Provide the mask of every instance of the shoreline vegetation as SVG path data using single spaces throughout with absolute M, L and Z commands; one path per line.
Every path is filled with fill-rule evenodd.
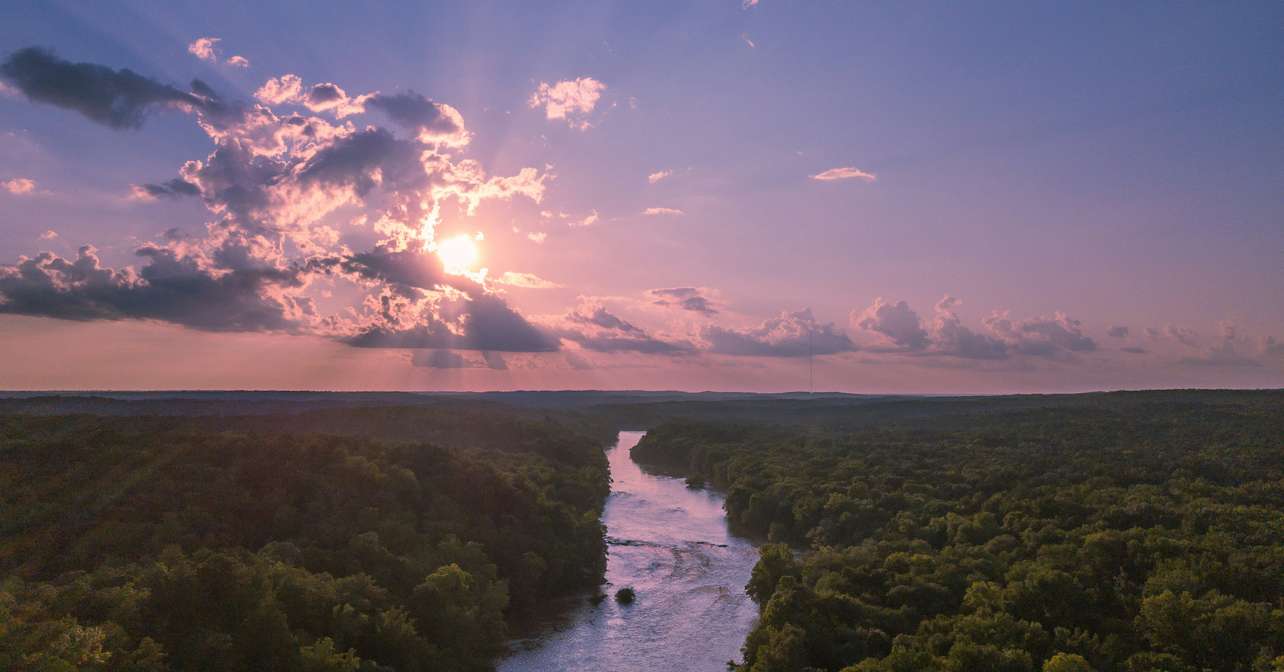
M 733 527 L 769 538 L 747 590 L 762 607 L 761 619 L 746 641 L 740 670 L 763 672 L 812 669 L 875 672 L 930 670 L 1193 672 L 1204 670 L 1262 672 L 1284 669 L 1284 435 L 1284 393 L 1157 392 L 1152 393 L 1047 397 L 1035 405 L 1008 399 L 924 403 L 937 407 L 931 415 L 907 401 L 900 416 L 888 408 L 852 412 L 827 423 L 773 427 L 680 420 L 654 427 L 634 450 L 635 460 L 703 479 L 727 492 L 726 508 Z
M 415 409 L 334 409 L 296 415 L 221 417 L 0 416 L 0 668 L 8 670 L 488 670 L 505 647 L 507 618 L 540 609 L 545 602 L 599 585 L 604 568 L 604 540 L 599 518 L 609 482 L 603 450 L 615 433 L 592 420 L 565 417 L 554 420 L 488 408 Z

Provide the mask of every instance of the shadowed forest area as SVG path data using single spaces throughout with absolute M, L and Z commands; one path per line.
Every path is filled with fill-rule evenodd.
M 603 572 L 604 546 L 599 516 L 609 483 L 603 451 L 615 434 L 597 423 L 563 417 L 559 421 L 473 406 L 444 408 L 358 408 L 275 416 L 209 417 L 0 416 L 0 663 L 4 670 L 486 670 L 503 647 L 506 617 L 537 609 L 543 600 L 596 586 Z
M 600 516 L 611 484 L 603 451 L 622 427 L 650 430 L 632 454 L 636 462 L 723 490 L 731 527 L 765 542 L 747 590 L 762 609 L 737 668 L 752 672 L 786 671 L 1279 672 L 1284 659 L 1284 393 L 1211 391 L 955 398 L 647 393 L 516 393 L 469 395 L 308 395 L 276 394 L 9 398 L 0 405 L 0 670 L 98 670 L 468 671 L 493 669 L 514 619 L 553 608 L 559 597 L 591 593 L 603 580 L 606 548 Z

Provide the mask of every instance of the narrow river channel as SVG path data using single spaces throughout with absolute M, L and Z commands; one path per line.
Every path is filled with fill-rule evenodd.
M 498 665 L 501 672 L 668 670 L 679 671 L 724 671 L 728 660 L 740 660 L 740 646 L 757 617 L 757 607 L 743 590 L 758 556 L 754 544 L 729 532 L 722 505 L 723 498 L 713 491 L 688 489 L 681 479 L 645 473 L 628 455 L 645 432 L 621 432 L 616 445 L 607 452 L 613 483 L 603 516 L 608 540 L 607 585 L 603 590 L 612 596 L 619 587 L 632 586 L 638 597 L 632 605 L 620 605 L 610 598 L 595 606 L 585 602 L 559 623 L 549 625 L 543 634 L 513 642 L 513 654 Z

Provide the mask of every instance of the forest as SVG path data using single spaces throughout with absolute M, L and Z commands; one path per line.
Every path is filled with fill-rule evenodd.
M 487 670 L 504 647 L 508 622 L 553 598 L 595 588 L 601 581 L 606 553 L 599 515 L 610 484 L 603 449 L 614 437 L 613 428 L 583 416 L 514 411 L 487 404 L 458 402 L 424 407 L 333 408 L 302 413 L 186 416 L 159 402 L 142 415 L 0 413 L 0 669 L 14 672 L 212 670 L 348 671 Z
M 745 642 L 740 670 L 754 672 L 816 670 L 855 672 L 979 671 L 1040 672 L 1267 672 L 1284 670 L 1284 398 L 1281 392 L 1162 392 L 1039 398 L 904 400 L 829 411 L 779 424 L 673 419 L 653 429 L 633 451 L 634 459 L 658 469 L 682 472 L 726 490 L 730 524 L 766 541 L 747 590 L 761 606 L 761 618 Z

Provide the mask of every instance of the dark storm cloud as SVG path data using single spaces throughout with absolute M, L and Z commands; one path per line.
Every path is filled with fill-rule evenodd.
M 730 355 L 764 357 L 804 357 L 810 354 L 825 355 L 854 351 L 856 347 L 849 337 L 830 323 L 821 324 L 816 322 L 810 309 L 792 313 L 783 313 L 780 317 L 764 321 L 759 327 L 741 330 L 731 329 L 713 325 L 706 327 L 701 334 L 708 343 L 710 352 Z
M 128 69 L 118 70 L 92 63 L 72 62 L 59 58 L 50 50 L 38 47 L 28 47 L 12 53 L 0 66 L 0 75 L 32 100 L 76 111 L 92 120 L 114 128 L 138 128 L 147 114 L 154 107 L 179 107 L 200 111 L 219 124 L 229 123 L 241 114 L 240 107 L 222 102 L 209 86 L 199 80 L 192 81 L 192 92 L 187 92 L 138 74 Z
M 708 316 L 712 316 L 718 314 L 711 301 L 705 296 L 699 288 L 688 287 L 653 289 L 649 291 L 655 305 L 676 307 Z
M 150 261 L 136 273 L 102 267 L 92 247 L 81 247 L 74 261 L 47 252 L 14 265 L 0 267 L 0 312 L 72 320 L 155 319 L 209 331 L 292 331 L 299 323 L 289 315 L 309 311 L 309 305 L 268 298 L 264 292 L 274 286 L 298 286 L 299 280 L 295 273 L 270 269 L 243 269 L 215 274 L 190 258 L 181 257 L 165 247 L 145 246 L 136 253 Z
M 381 111 L 391 120 L 407 128 L 427 130 L 436 133 L 454 133 L 462 130 L 451 116 L 444 113 L 441 106 L 417 93 L 412 91 L 398 94 L 374 94 L 365 104 Z
M 200 190 L 198 186 L 181 178 L 176 178 L 162 183 L 151 183 L 139 185 L 140 190 L 150 196 L 158 198 L 179 198 L 187 196 L 200 196 Z

